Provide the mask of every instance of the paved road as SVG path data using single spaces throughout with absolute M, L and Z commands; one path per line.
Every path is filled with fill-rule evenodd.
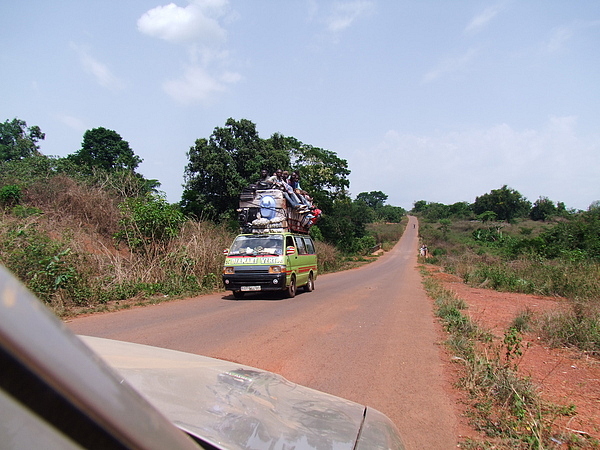
M 318 277 L 315 291 L 309 293 L 299 292 L 294 299 L 282 299 L 276 296 L 262 297 L 250 295 L 238 302 L 229 294 L 209 295 L 147 307 L 74 319 L 67 325 L 76 333 L 142 343 L 225 359 L 279 373 L 291 381 L 371 406 L 387 414 L 397 425 L 408 447 L 412 449 L 448 449 L 457 447 L 457 422 L 452 402 L 445 393 L 442 366 L 430 301 L 423 290 L 416 260 L 418 247 L 416 219 L 411 217 L 406 232 L 395 248 L 377 261 L 357 269 Z

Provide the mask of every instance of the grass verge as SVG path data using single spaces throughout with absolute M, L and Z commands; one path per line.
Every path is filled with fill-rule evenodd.
M 447 290 L 423 269 L 423 284 L 430 298 L 434 300 L 435 312 L 448 334 L 446 344 L 454 356 L 454 360 L 460 363 L 458 387 L 468 394 L 468 413 L 472 426 L 487 437 L 481 440 L 470 439 L 461 443 L 461 448 L 476 449 L 539 449 L 562 448 L 597 448 L 600 442 L 577 435 L 559 433 L 552 427 L 558 417 L 575 414 L 574 407 L 558 407 L 542 400 L 538 394 L 536 387 L 529 378 L 521 376 L 518 371 L 518 363 L 522 354 L 522 332 L 526 327 L 529 319 L 527 311 L 518 315 L 504 334 L 501 342 L 462 312 L 469 306 L 451 291 Z

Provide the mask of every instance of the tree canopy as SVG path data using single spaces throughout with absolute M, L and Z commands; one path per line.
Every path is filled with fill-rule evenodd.
M 531 203 L 522 196 L 519 192 L 504 185 L 502 188 L 493 190 L 489 193 L 476 198 L 475 202 L 472 206 L 475 214 L 481 214 L 487 211 L 495 212 L 498 220 L 510 221 L 515 218 L 527 216 L 531 208 Z
M 330 209 L 335 201 L 348 198 L 347 190 L 350 184 L 348 178 L 351 172 L 348 168 L 348 164 L 346 160 L 339 158 L 335 152 L 302 143 L 293 137 L 285 138 L 291 157 L 292 168 L 298 171 L 300 175 L 302 188 L 311 194 L 315 202 L 323 209 Z
M 84 133 L 82 145 L 81 149 L 68 157 L 72 161 L 80 166 L 85 167 L 91 170 L 95 167 L 111 172 L 122 170 L 134 172 L 142 161 L 131 149 L 128 142 L 122 139 L 122 137 L 115 131 L 101 127 L 88 130 Z
M 558 214 L 558 209 L 553 202 L 546 197 L 540 197 L 533 205 L 529 214 L 531 219 L 537 221 L 545 221 L 549 219 Z
M 38 126 L 27 127 L 26 121 L 15 118 L 11 121 L 6 121 L 0 124 L 0 161 L 7 161 L 18 160 L 32 156 L 39 155 L 39 148 L 37 141 L 45 139 L 45 135 Z
M 185 213 L 212 220 L 221 220 L 232 216 L 238 206 L 239 195 L 243 188 L 259 179 L 261 170 L 266 169 L 271 173 L 278 169 L 299 171 L 302 189 L 308 192 L 322 209 L 328 209 L 336 198 L 344 198 L 349 184 L 347 177 L 350 173 L 345 160 L 341 159 L 333 152 L 304 144 L 297 139 L 276 133 L 267 139 L 260 138 L 254 123 L 246 119 L 237 121 L 229 117 L 224 127 L 216 127 L 210 137 L 198 139 L 187 154 L 189 160 L 184 173 L 184 188 L 181 205 Z
M 355 203 L 365 204 L 370 212 L 369 215 L 372 221 L 379 221 L 396 223 L 400 222 L 406 212 L 403 208 L 390 205 L 385 203 L 388 197 L 389 196 L 380 191 L 372 191 L 368 192 L 362 192 L 358 194 L 355 200 Z
M 356 198 L 357 201 L 363 201 L 366 205 L 375 210 L 379 208 L 383 207 L 388 197 L 387 195 L 380 191 L 373 191 L 369 192 L 363 192 L 358 194 Z
M 184 191 L 182 195 L 181 205 L 185 213 L 212 220 L 219 220 L 230 216 L 237 209 L 239 196 L 243 188 L 259 179 L 261 169 L 265 168 L 271 173 L 277 168 L 287 168 L 290 162 L 289 155 L 285 148 L 285 141 L 280 135 L 275 135 L 269 140 L 260 139 L 255 124 L 245 118 L 239 121 L 229 118 L 224 127 L 216 127 L 209 138 L 197 139 L 194 146 L 187 153 L 189 160 L 184 172 Z

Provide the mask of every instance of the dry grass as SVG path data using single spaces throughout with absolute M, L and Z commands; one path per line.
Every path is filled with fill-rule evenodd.
M 110 195 L 107 191 L 99 187 L 89 186 L 79 183 L 64 175 L 57 175 L 42 182 L 35 183 L 28 188 L 25 194 L 24 202 L 33 207 L 41 209 L 51 222 L 56 223 L 58 228 L 85 226 L 92 232 L 110 238 L 118 229 L 118 222 L 120 217 L 117 205 L 120 199 L 114 195 Z M 67 224 L 61 223 L 67 220 Z
M 120 200 L 118 194 L 110 194 L 102 188 L 77 182 L 71 178 L 59 175 L 30 185 L 26 191 L 23 202 L 17 209 L 4 211 L 0 217 L 0 261 L 20 278 L 39 297 L 54 309 L 60 316 L 82 307 L 91 308 L 131 298 L 141 299 L 190 295 L 220 289 L 220 274 L 222 269 L 223 251 L 231 242 L 232 234 L 224 228 L 207 222 L 186 221 L 177 237 L 158 244 L 150 243 L 140 251 L 132 252 L 126 245 L 117 243 L 113 236 L 119 230 L 121 214 L 117 206 Z

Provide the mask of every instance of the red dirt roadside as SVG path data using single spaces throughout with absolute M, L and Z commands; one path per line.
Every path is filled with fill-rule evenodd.
M 591 357 L 580 351 L 566 348 L 550 349 L 537 335 L 530 333 L 523 337 L 523 355 L 518 364 L 518 369 L 522 376 L 530 377 L 543 399 L 557 405 L 567 406 L 574 405 L 576 414 L 570 417 L 560 417 L 555 423 L 557 430 L 600 438 L 600 360 Z M 468 304 L 468 308 L 464 313 L 477 323 L 492 332 L 495 336 L 502 338 L 505 331 L 518 314 L 527 310 L 532 311 L 534 318 L 544 312 L 561 309 L 565 304 L 560 299 L 513 293 L 499 292 L 487 289 L 473 288 L 466 285 L 458 277 L 441 272 L 440 267 L 426 266 L 430 272 L 446 289 L 451 291 Z M 446 364 L 448 372 L 456 377 L 457 368 L 448 357 Z M 461 434 L 474 437 L 473 430 L 469 431 L 466 419 L 463 419 Z M 454 397 L 459 399 L 465 395 L 455 391 Z

